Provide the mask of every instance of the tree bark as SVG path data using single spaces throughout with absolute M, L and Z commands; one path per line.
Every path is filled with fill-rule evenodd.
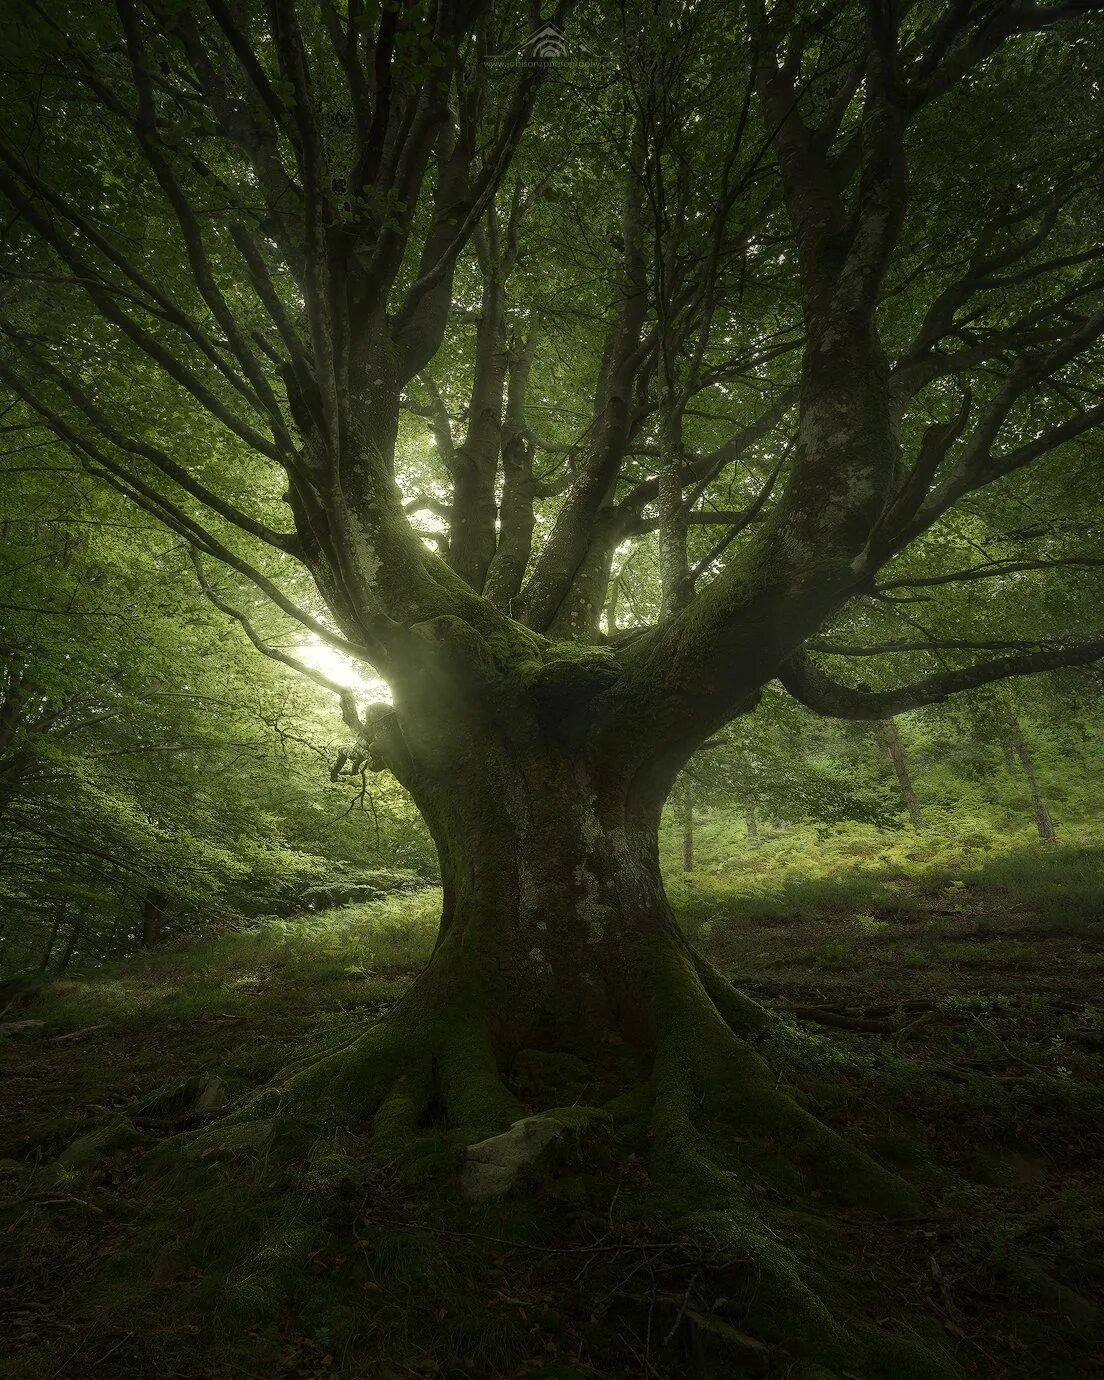
M 165 914 L 165 895 L 156 888 L 150 887 L 145 891 L 141 914 L 141 942 L 143 948 L 150 948 L 160 941 L 163 933 Z
M 662 798 L 633 798 L 618 781 L 533 736 L 514 734 L 472 742 L 442 775 L 417 773 L 409 785 L 439 848 L 444 898 L 440 935 L 425 983 L 479 987 L 494 1017 L 493 1043 L 504 1067 L 521 1047 L 564 1050 L 591 1058 L 613 1039 L 644 1050 L 651 1042 L 647 1013 L 653 992 L 655 952 L 679 953 L 684 945 L 664 894 L 658 860 L 658 824 Z
M 756 813 L 754 808 L 748 808 L 745 815 L 746 821 L 747 839 L 749 843 L 754 844 L 758 843 L 758 829 Z
M 890 718 L 882 721 L 882 739 L 892 761 L 898 782 L 902 799 L 914 828 L 919 832 L 924 826 L 924 818 L 913 786 L 906 752 L 894 720 Z
M 1006 741 L 1006 751 L 1010 751 L 1019 759 L 1030 791 L 1034 817 L 1040 840 L 1047 844 L 1056 841 L 1056 834 L 1052 818 L 1042 795 L 1032 753 L 1023 733 L 1018 716 L 1010 711 L 1008 718 L 1008 735 Z
M 681 794 L 680 809 L 682 828 L 682 869 L 684 873 L 691 873 L 694 869 L 694 798 L 689 782 L 684 782 Z

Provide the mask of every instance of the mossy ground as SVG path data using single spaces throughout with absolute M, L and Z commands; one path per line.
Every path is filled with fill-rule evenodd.
M 433 894 L 234 935 L 209 948 L 161 953 L 40 989 L 4 1017 L 44 1020 L 42 1032 L 5 1040 L 2 1083 L 5 1210 L 0 1374 L 13 1380 L 64 1380 L 71 1376 L 261 1377 L 776 1376 L 798 1375 L 783 1320 L 770 1327 L 767 1282 L 752 1257 L 784 1266 L 791 1254 L 842 1336 L 875 1322 L 896 1347 L 881 1366 L 887 1380 L 905 1375 L 903 1339 L 949 1359 L 967 1376 L 1067 1380 L 1092 1374 L 1104 1270 L 1099 1249 L 1104 1203 L 1100 1182 L 1104 877 L 1099 853 L 1084 847 L 993 851 L 971 860 L 899 859 L 873 849 L 806 885 L 782 881 L 790 912 L 756 902 L 750 880 L 771 874 L 749 854 L 674 887 L 689 929 L 725 970 L 770 1004 L 877 1026 L 863 1031 L 792 1017 L 761 1048 L 803 1106 L 912 1183 L 925 1200 L 920 1220 L 886 1220 L 821 1195 L 811 1178 L 739 1138 L 722 1149 L 721 1168 L 738 1175 L 748 1212 L 710 1222 L 699 1196 L 657 1186 L 655 1161 L 640 1118 L 585 1119 L 552 1174 L 502 1202 L 476 1208 L 458 1201 L 456 1148 L 442 1135 L 418 1167 L 374 1153 L 368 1128 L 291 1127 L 277 1156 L 253 1144 L 200 1171 L 151 1172 L 149 1149 L 200 1120 L 177 1101 L 148 1101 L 166 1083 L 214 1073 L 234 1104 L 292 1061 L 345 1042 L 405 991 L 433 935 Z M 569 1062 L 530 1057 L 513 1082 L 525 1110 L 588 1101 L 587 1071 Z

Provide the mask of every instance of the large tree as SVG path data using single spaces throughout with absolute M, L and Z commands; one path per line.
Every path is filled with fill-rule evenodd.
M 568 36 L 528 43 L 536 16 L 481 0 L 370 4 L 354 0 L 118 0 L 118 5 L 14 4 L 0 187 L 5 201 L 2 381 L 91 472 L 188 541 L 202 569 L 221 560 L 314 634 L 387 678 L 394 702 L 365 710 L 342 698 L 358 759 L 394 772 L 423 812 L 439 851 L 445 908 L 434 959 L 400 1006 L 350 1048 L 293 1078 L 286 1096 L 374 1117 L 383 1144 L 440 1113 L 470 1141 L 502 1129 L 521 1113 L 508 1083 L 516 1053 L 529 1048 L 581 1055 L 607 1085 L 640 1084 L 650 1097 L 657 1174 L 695 1180 L 705 1200 L 731 1204 L 734 1180 L 709 1157 L 703 1127 L 733 1120 L 836 1192 L 900 1210 L 910 1194 L 797 1107 L 748 1044 L 771 1023 L 683 940 L 664 896 L 655 843 L 662 802 L 687 758 L 776 678 L 802 703 L 829 715 L 880 720 L 991 681 L 1100 659 L 1104 638 L 1083 591 L 1037 629 L 903 631 L 902 607 L 920 589 L 999 589 L 1019 573 L 1087 580 L 1102 558 L 1085 532 L 1046 532 L 1018 542 L 999 497 L 1030 468 L 1079 464 L 1102 420 L 1099 153 L 1090 104 L 1100 36 L 1091 1 L 785 5 L 658 2 L 633 15 L 589 5 L 544 16 Z M 875 652 L 889 668 L 854 686 L 824 661 Z M 812 1308 L 793 1329 L 821 1327 Z

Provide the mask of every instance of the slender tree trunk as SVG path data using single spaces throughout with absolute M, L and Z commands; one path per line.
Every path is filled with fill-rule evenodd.
M 449 563 L 471 587 L 481 592 L 496 549 L 496 515 L 495 483 L 502 439 L 502 414 L 507 363 L 504 340 L 502 283 L 493 270 L 485 280 L 475 357 L 475 377 L 471 394 L 467 430 L 463 444 L 457 447 L 453 459 L 453 497 L 450 528 Z
M 1048 843 L 1056 841 L 1056 834 L 1052 818 L 1042 795 L 1032 754 L 1023 733 L 1018 716 L 1010 711 L 1008 718 L 1008 734 L 1005 745 L 1007 752 L 1014 753 L 1019 760 L 1029 787 L 1037 830 L 1041 840 Z
M 745 816 L 746 821 L 747 839 L 750 844 L 757 844 L 758 840 L 758 830 L 756 814 L 754 808 L 747 808 Z
M 617 631 L 617 613 L 621 590 L 621 579 L 618 575 L 609 582 L 605 611 L 606 637 L 612 639 Z
M 533 445 L 526 428 L 526 402 L 536 334 L 531 330 L 526 340 L 515 343 L 508 356 L 506 398 L 501 440 L 503 479 L 501 501 L 499 505 L 497 542 L 484 585 L 484 595 L 498 607 L 509 610 L 521 589 L 531 555 L 535 516 L 534 504 L 538 486 L 533 471 Z
M 669 615 L 678 611 L 687 600 L 689 579 L 687 552 L 687 515 L 683 497 L 684 474 L 684 456 L 681 413 L 665 392 L 661 393 L 661 410 L 658 506 L 660 563 L 663 614 Z
M 106 946 L 106 954 L 111 955 L 129 953 L 131 949 L 131 926 L 130 917 L 125 913 L 120 915 L 111 930 Z
M 150 948 L 159 942 L 163 934 L 165 914 L 165 895 L 156 888 L 151 887 L 146 890 L 143 902 L 141 916 L 141 942 L 143 948 Z
M 39 963 L 39 971 L 44 973 L 48 970 L 50 961 L 55 943 L 68 909 L 68 902 L 64 902 L 56 908 L 50 933 Z
M 87 910 L 82 910 L 74 917 L 64 950 L 58 964 L 57 973 L 63 973 L 68 969 L 83 930 L 83 923 Z
M 684 782 L 681 795 L 680 808 L 682 831 L 682 869 L 684 873 L 691 873 L 694 869 L 694 799 L 692 789 L 689 782 Z
M 919 832 L 924 826 L 924 819 L 911 779 L 906 752 L 895 723 L 893 719 L 884 719 L 881 726 L 882 740 L 891 758 L 898 782 L 902 799 L 914 828 Z

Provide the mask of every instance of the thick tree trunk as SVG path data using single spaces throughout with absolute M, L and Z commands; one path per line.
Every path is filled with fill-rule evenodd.
M 691 982 L 704 1005 L 709 987 L 727 988 L 725 1000 L 753 1025 L 768 1020 L 759 1007 L 740 998 L 688 944 L 670 909 L 660 873 L 658 835 L 662 807 L 680 762 L 660 768 L 619 740 L 611 749 L 587 714 L 595 691 L 579 687 L 579 662 L 558 663 L 557 678 L 532 688 L 497 680 L 468 695 L 459 683 L 447 717 L 441 713 L 440 690 L 427 676 L 399 688 L 394 709 L 378 711 L 369 730 L 373 764 L 389 767 L 410 792 L 435 840 L 444 892 L 440 933 L 430 964 L 408 994 L 396 1022 L 413 1012 L 421 1037 L 433 1041 L 432 1026 L 440 1018 L 452 1033 L 457 1020 L 479 1028 L 497 1072 L 507 1079 L 516 1053 L 524 1049 L 571 1053 L 591 1064 L 603 1064 L 612 1049 L 629 1058 L 626 1086 L 646 1081 L 660 1041 L 658 1012 L 673 985 Z
M 674 773 L 631 761 L 629 752 L 598 756 L 586 731 L 558 732 L 553 703 L 514 693 L 509 714 L 488 711 L 489 690 L 481 705 L 446 730 L 408 704 L 378 716 L 375 742 L 413 796 L 438 846 L 444 905 L 438 940 L 429 965 L 388 1017 L 364 1037 L 368 1085 L 339 1058 L 340 1074 L 328 1065 L 308 1076 L 310 1095 L 338 1096 L 352 1082 L 351 1098 L 375 1107 L 371 1078 L 390 1084 L 401 1067 L 397 1112 L 408 1135 L 427 1107 L 442 1109 L 448 1122 L 475 1137 L 499 1131 L 524 1114 L 512 1072 L 523 1050 L 578 1057 L 607 1096 L 644 1090 L 654 1099 L 657 1138 L 676 1160 L 688 1152 L 700 1097 L 726 1125 L 732 1117 L 769 1139 L 792 1128 L 791 1153 L 845 1193 L 861 1159 L 863 1183 L 889 1188 L 889 1178 L 852 1152 L 778 1089 L 778 1079 L 747 1043 L 777 1031 L 776 1018 L 734 988 L 683 936 L 665 894 L 659 863 L 658 832 L 662 807 Z M 381 1114 L 389 1127 L 391 1113 L 386 1099 Z
M 479 988 L 495 1014 L 495 1046 L 501 1061 L 528 1046 L 592 1056 L 612 1041 L 623 1040 L 642 1049 L 651 1044 L 649 1017 L 656 952 L 673 954 L 684 946 L 664 893 L 659 867 L 657 829 L 662 800 L 632 800 L 615 784 L 538 742 L 501 741 L 455 764 L 447 779 L 415 784 L 415 797 L 432 830 L 440 856 L 444 903 L 440 937 L 427 979 L 451 969 L 462 970 L 462 986 Z
M 496 688 L 486 690 L 481 724 L 474 703 L 456 711 L 446 732 L 407 704 L 375 715 L 373 743 L 410 789 L 438 844 L 444 895 L 440 935 L 429 965 L 397 1004 L 347 1046 L 286 1070 L 278 1088 L 266 1089 L 227 1120 L 188 1136 L 191 1155 L 221 1154 L 243 1133 L 304 1162 L 314 1138 L 344 1125 L 356 1134 L 356 1154 L 393 1166 L 454 1152 L 463 1166 L 460 1186 L 473 1197 L 468 1171 L 502 1163 L 540 1127 L 570 1131 L 573 1145 L 608 1144 L 611 1130 L 640 1146 L 655 1194 L 682 1231 L 717 1231 L 746 1269 L 754 1306 L 739 1308 L 740 1325 L 817 1364 L 800 1376 L 911 1374 L 945 1380 L 945 1373 L 907 1366 L 870 1331 L 847 1333 L 833 1321 L 801 1256 L 805 1241 L 799 1232 L 792 1251 L 760 1218 L 764 1182 L 780 1201 L 810 1189 L 855 1211 L 910 1216 L 921 1208 L 913 1189 L 850 1146 L 796 1101 L 754 1046 L 783 1031 L 775 1017 L 736 990 L 684 939 L 666 899 L 659 868 L 658 827 L 667 778 L 588 751 L 586 733 L 567 733 L 549 704 L 517 692 L 507 713 L 485 709 Z
M 620 763 L 603 769 L 582 751 L 573 752 L 518 701 L 513 715 L 466 739 L 456 728 L 438 741 L 444 761 L 407 717 L 402 743 L 411 751 L 400 763 L 396 713 L 391 724 L 393 758 L 437 842 L 443 888 L 443 911 L 438 941 L 428 966 L 397 1005 L 353 1047 L 306 1069 L 288 1085 L 285 1109 L 326 1100 L 360 1117 L 374 1116 L 381 1154 L 400 1156 L 432 1115 L 474 1142 L 502 1131 L 526 1114 L 516 1070 L 533 1054 L 575 1057 L 587 1070 L 595 1105 L 626 1095 L 652 1120 L 655 1172 L 667 1184 L 698 1178 L 705 1198 L 732 1194 L 731 1184 L 700 1148 L 700 1126 L 708 1123 L 757 1142 L 775 1144 L 833 1194 L 908 1210 L 912 1192 L 844 1143 L 794 1102 L 751 1045 L 778 1030 L 777 1018 L 737 991 L 683 936 L 666 897 L 659 865 L 658 830 L 666 781 Z

